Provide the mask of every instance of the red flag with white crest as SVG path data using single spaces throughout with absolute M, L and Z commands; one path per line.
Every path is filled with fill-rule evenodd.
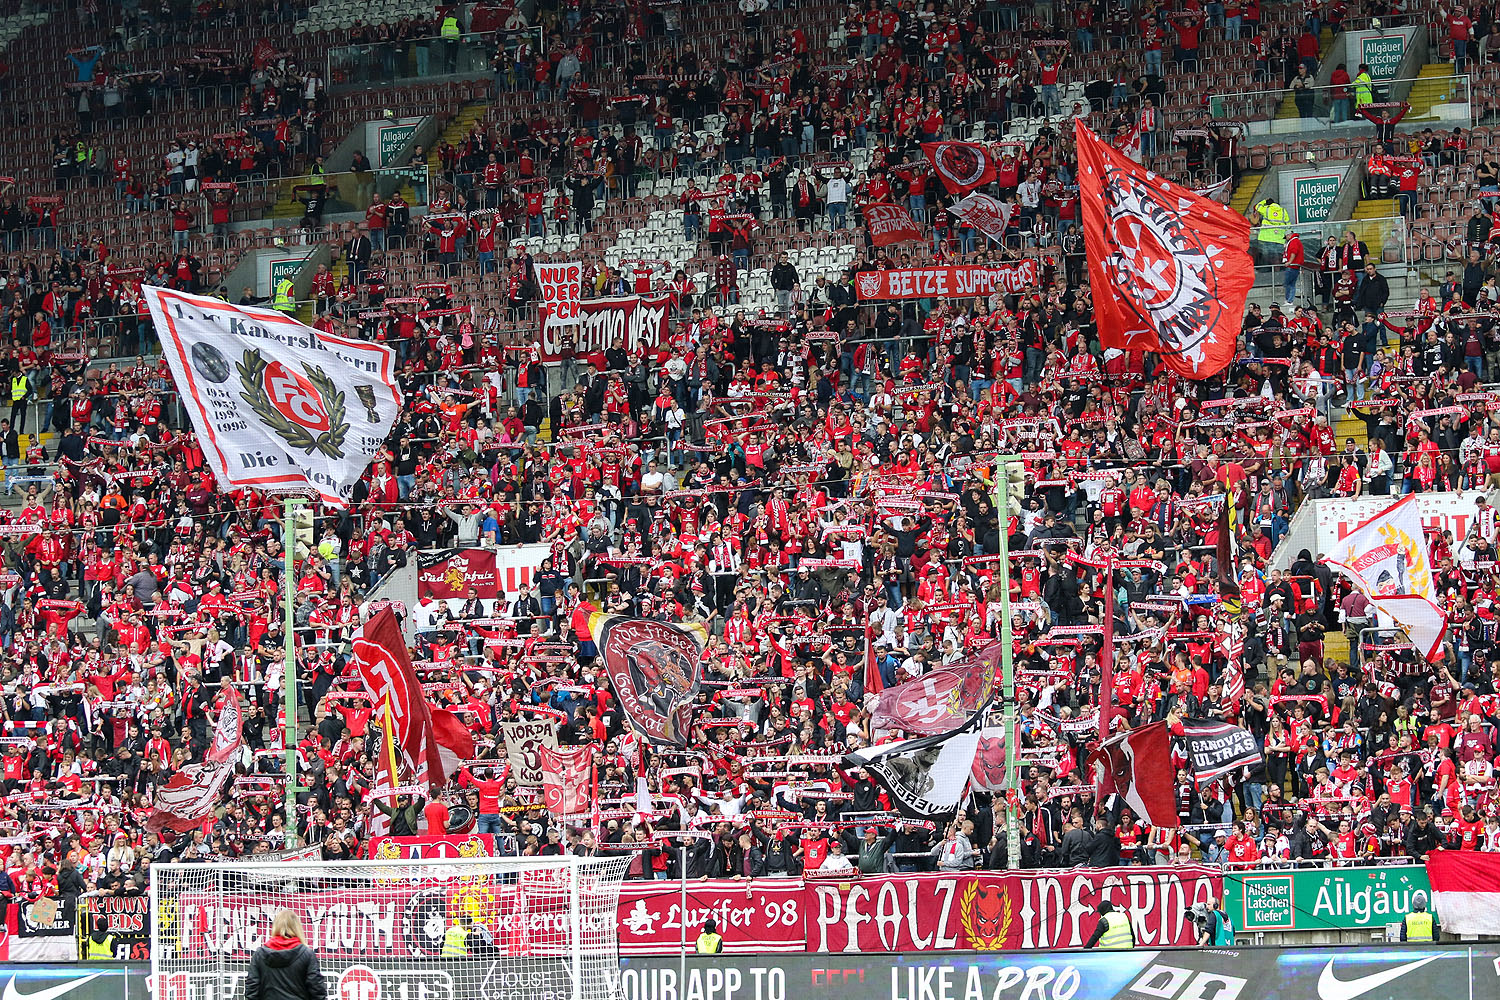
M 385 607 L 366 623 L 353 639 L 353 657 L 359 674 L 375 706 L 388 705 L 397 745 L 415 775 L 418 784 L 443 784 L 445 774 L 432 719 L 394 612 L 390 607 Z
M 1249 250 L 1250 222 L 1231 209 L 1161 177 L 1099 139 L 1081 120 L 1075 123 L 1079 168 L 1078 176 L 1088 267 L 1101 344 L 1108 348 L 1158 351 L 1170 369 L 1190 379 L 1207 379 L 1225 368 L 1235 355 L 1247 296 L 1256 278 Z

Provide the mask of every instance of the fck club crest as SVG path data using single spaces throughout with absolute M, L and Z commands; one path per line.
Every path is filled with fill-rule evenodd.
M 1128 310 L 1126 337 L 1148 336 L 1154 331 L 1162 352 L 1180 357 L 1196 371 L 1204 366 L 1217 344 L 1220 325 L 1226 318 L 1221 300 L 1222 271 L 1229 259 L 1228 246 L 1184 223 L 1196 207 L 1191 199 L 1174 197 L 1151 182 L 1156 176 L 1148 172 L 1144 179 L 1111 163 L 1105 170 L 1105 195 L 1111 251 L 1105 265 L 1118 302 Z M 1229 326 L 1238 328 L 1237 316 Z
M 315 451 L 329 458 L 341 458 L 350 426 L 345 417 L 345 395 L 320 368 L 310 365 L 304 373 L 280 361 L 267 362 L 258 349 L 248 349 L 237 364 L 242 398 L 266 426 L 284 440 L 289 449 L 300 449 L 310 455 Z

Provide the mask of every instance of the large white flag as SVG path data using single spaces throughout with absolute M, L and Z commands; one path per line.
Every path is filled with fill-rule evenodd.
M 1378 611 L 1405 629 L 1414 644 L 1430 661 L 1438 655 L 1446 627 L 1446 614 L 1436 602 L 1434 581 L 1415 493 L 1396 502 L 1340 540 L 1323 561 L 1345 573 L 1367 596 Z
M 275 310 L 232 305 L 217 299 L 149 286 L 143 289 L 167 359 L 209 464 L 223 489 L 255 488 L 275 492 L 314 490 L 325 503 L 343 506 L 350 501 L 353 487 L 383 443 L 399 412 L 401 397 L 394 383 L 394 351 L 389 347 L 319 332 Z

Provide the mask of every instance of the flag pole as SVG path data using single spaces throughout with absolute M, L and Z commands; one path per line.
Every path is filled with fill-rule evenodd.
M 1015 460 L 1012 456 L 998 455 L 996 461 L 995 503 L 997 514 L 1001 617 L 1000 630 L 1002 676 L 1004 749 L 1005 753 L 1005 794 L 1010 798 L 1006 810 L 1007 868 L 1019 868 L 1020 833 L 1017 812 L 1019 804 L 1016 731 L 1017 727 L 1011 610 L 1008 530 L 1011 513 L 1008 493 L 1009 471 Z
M 296 647 L 294 625 L 294 603 L 296 590 L 295 571 L 295 512 L 304 503 L 300 497 L 289 496 L 284 499 L 283 520 L 284 568 L 284 708 L 285 712 L 284 735 L 286 785 L 284 806 L 289 847 L 299 847 L 297 823 L 297 720 L 298 704 Z
M 1100 696 L 1098 710 L 1099 733 L 1102 741 L 1110 737 L 1113 712 L 1112 707 L 1114 626 L 1113 617 L 1113 574 L 1115 567 L 1115 559 L 1112 553 L 1106 556 L 1103 569 L 1104 605 L 1104 617 L 1102 623 L 1102 643 L 1100 665 Z

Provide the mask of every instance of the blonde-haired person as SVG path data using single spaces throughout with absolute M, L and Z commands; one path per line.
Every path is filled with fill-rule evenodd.
M 305 936 L 300 919 L 294 911 L 283 907 L 273 915 L 270 938 L 253 953 L 245 986 L 246 1000 L 327 1000 L 327 990 L 316 953 L 305 943 Z

